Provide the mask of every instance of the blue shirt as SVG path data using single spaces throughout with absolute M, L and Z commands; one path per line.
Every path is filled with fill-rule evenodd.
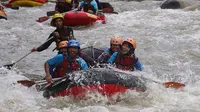
M 112 54 L 108 60 L 107 63 L 109 63 L 113 64 L 116 59 L 118 55 L 118 52 L 116 52 Z M 137 63 L 133 65 L 136 69 L 142 71 L 143 67 L 139 60 L 136 62 Z
M 90 2 L 90 6 L 91 4 L 95 10 L 96 9 L 97 11 L 98 7 L 97 3 L 93 0 L 93 1 Z M 80 3 L 80 6 L 81 10 L 84 6 L 84 4 L 89 4 L 83 1 Z
M 64 57 L 63 54 L 59 54 L 54 57 L 48 60 L 47 61 L 48 65 L 49 63 L 49 67 L 51 75 L 53 75 L 53 69 L 55 68 L 64 61 Z M 87 70 L 88 68 L 88 66 L 86 62 L 80 57 L 79 57 L 76 59 L 79 65 L 80 65 L 80 69 L 83 70 Z

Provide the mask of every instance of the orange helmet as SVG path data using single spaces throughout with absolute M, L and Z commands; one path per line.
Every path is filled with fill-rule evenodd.
M 111 38 L 110 43 L 110 44 L 114 44 L 121 45 L 123 41 L 121 38 L 122 37 L 116 36 L 115 36 Z
M 136 48 L 136 41 L 135 40 L 131 38 L 127 38 L 124 42 L 126 42 L 130 43 L 133 47 L 135 50 Z
M 65 48 L 67 47 L 68 41 L 61 41 L 58 46 L 58 49 Z

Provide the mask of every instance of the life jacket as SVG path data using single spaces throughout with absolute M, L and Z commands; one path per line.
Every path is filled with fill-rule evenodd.
M 69 27 L 64 27 L 64 29 L 60 31 L 61 30 L 56 30 L 53 32 L 58 32 L 60 36 L 59 38 L 56 38 L 55 43 L 56 41 L 56 45 L 58 48 L 58 44 L 62 41 L 68 41 L 72 39 L 69 37 L 73 37 L 72 31 L 74 31 Z
M 134 71 L 134 65 L 137 63 L 138 59 L 138 58 L 133 55 L 134 56 L 125 56 L 117 55 L 115 62 L 117 68 L 124 70 Z
M 69 73 L 80 70 L 80 66 L 78 62 L 76 61 L 69 60 L 66 55 L 63 55 L 64 60 L 63 61 L 63 62 L 56 67 L 55 72 L 55 78 L 62 77 L 66 75 L 66 73 Z

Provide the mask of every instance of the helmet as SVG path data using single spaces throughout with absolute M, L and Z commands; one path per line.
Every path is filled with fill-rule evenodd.
M 122 41 L 121 37 L 117 36 L 115 36 L 111 38 L 110 43 L 111 44 L 116 44 L 121 45 L 123 40 Z
M 71 3 L 71 0 L 65 0 L 66 3 Z
M 67 45 L 67 47 L 78 47 L 80 50 L 80 43 L 76 40 L 70 40 Z
M 62 14 L 58 13 L 54 14 L 51 21 L 51 25 L 54 26 L 55 26 L 55 21 L 56 19 L 61 18 L 63 21 L 64 19 L 64 18 Z
M 133 47 L 135 50 L 136 46 L 136 41 L 135 40 L 131 38 L 128 38 L 122 43 L 126 42 L 130 43 Z
M 59 13 L 57 13 L 53 15 L 52 20 L 59 18 L 60 18 L 64 19 L 63 15 Z
M 68 43 L 68 41 L 61 41 L 58 46 L 59 49 L 64 48 L 66 48 Z

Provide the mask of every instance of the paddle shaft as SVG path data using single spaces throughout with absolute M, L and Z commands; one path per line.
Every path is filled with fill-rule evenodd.
M 181 88 L 185 86 L 185 84 L 177 82 L 163 82 L 165 83 L 157 81 L 143 77 L 142 76 L 143 79 L 151 81 L 155 83 L 161 84 L 162 85 L 166 87 L 166 88 L 170 88 L 168 87 L 172 88 L 177 89 Z M 106 66 L 109 68 L 114 70 L 117 69 L 116 71 L 119 72 L 129 75 L 133 75 L 131 73 L 127 73 L 119 69 L 109 66 Z
M 30 52 L 28 53 L 24 56 L 18 60 L 14 63 L 12 64 L 16 64 L 17 63 L 26 57 L 33 52 Z
M 19 62 L 26 57 L 32 53 L 32 51 L 28 53 L 13 63 L 11 64 L 3 65 L 3 66 L 8 68 L 9 69 L 17 63 Z M 49 41 L 53 38 L 53 36 L 49 38 L 46 42 L 41 45 L 41 46 L 48 42 Z

